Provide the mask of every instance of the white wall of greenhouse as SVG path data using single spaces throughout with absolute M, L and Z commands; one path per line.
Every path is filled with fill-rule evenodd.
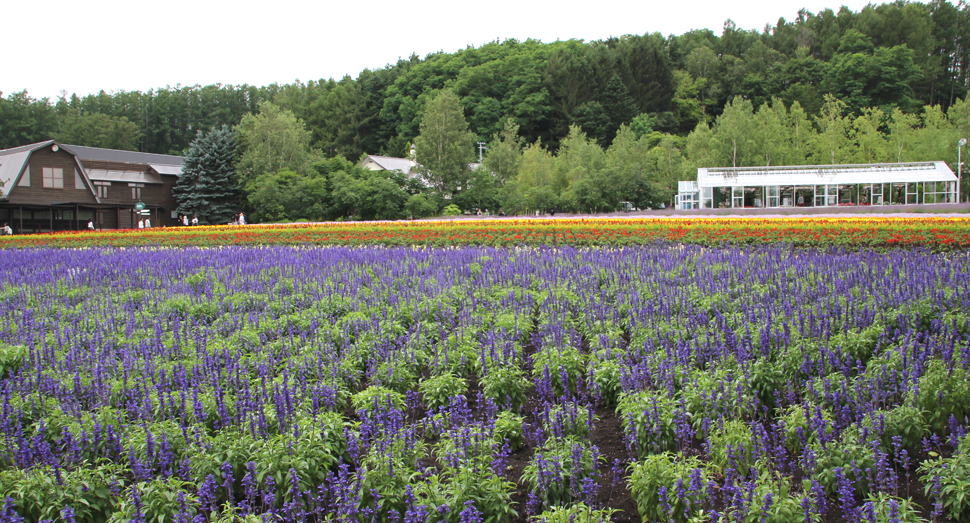
M 910 163 L 752 167 L 730 168 L 698 168 L 697 181 L 680 181 L 674 207 L 680 210 L 720 208 L 770 208 L 859 206 L 916 204 L 941 204 L 957 202 L 957 177 L 944 162 L 910 162 Z

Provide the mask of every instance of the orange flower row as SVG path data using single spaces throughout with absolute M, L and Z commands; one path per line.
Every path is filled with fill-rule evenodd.
M 704 244 L 789 244 L 797 246 L 837 246 L 883 248 L 899 246 L 913 246 L 939 250 L 961 250 L 970 248 L 970 218 L 919 218 L 848 217 L 844 218 L 678 218 L 498 219 L 382 222 L 343 222 L 239 226 L 213 226 L 73 232 L 1 237 L 0 247 L 17 248 L 35 247 L 144 246 L 211 246 L 236 244 L 255 245 L 428 245 L 439 246 L 462 245 L 547 245 L 620 246 L 662 241 Z

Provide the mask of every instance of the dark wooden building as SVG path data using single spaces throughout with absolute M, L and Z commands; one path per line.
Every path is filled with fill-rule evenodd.
M 6 222 L 18 233 L 42 232 L 85 229 L 91 220 L 98 229 L 134 228 L 140 219 L 149 218 L 153 226 L 176 226 L 175 202 L 172 190 L 181 172 L 183 161 L 179 156 L 144 153 L 59 144 L 52 140 L 0 151 L 0 223 Z M 135 209 L 141 207 L 148 212 L 143 215 Z

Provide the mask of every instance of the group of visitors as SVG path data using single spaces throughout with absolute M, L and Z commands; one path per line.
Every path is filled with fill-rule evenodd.
M 177 222 L 184 226 L 195 226 L 199 225 L 199 220 L 197 215 L 193 215 L 191 219 L 186 215 L 179 215 Z M 246 216 L 242 213 L 238 213 L 230 224 L 239 225 L 246 225 Z M 152 224 L 150 218 L 145 218 L 137 221 L 137 228 L 142 229 L 151 228 Z M 13 230 L 6 221 L 0 229 L 0 235 L 6 236 L 13 235 Z M 87 230 L 92 231 L 97 230 L 92 219 L 87 222 Z
M 183 226 L 199 226 L 199 219 L 197 215 L 192 215 L 191 220 L 188 215 L 180 215 L 177 220 L 177 223 Z M 240 213 L 233 216 L 233 220 L 228 223 L 231 225 L 246 225 L 246 219 L 244 213 Z

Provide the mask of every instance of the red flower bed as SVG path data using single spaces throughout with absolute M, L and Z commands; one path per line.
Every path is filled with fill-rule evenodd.
M 289 245 L 309 244 L 326 245 L 365 245 L 369 244 L 432 246 L 477 245 L 549 245 L 618 246 L 663 241 L 716 245 L 725 244 L 789 244 L 797 246 L 838 246 L 879 248 L 901 246 L 917 246 L 937 250 L 960 250 L 970 248 L 970 218 L 868 218 L 764 218 L 566 219 L 480 220 L 452 221 L 364 222 L 278 225 L 185 227 L 89 232 L 70 232 L 6 237 L 0 238 L 0 247 L 17 248 L 45 246 L 63 247 L 118 246 L 146 246 Z

